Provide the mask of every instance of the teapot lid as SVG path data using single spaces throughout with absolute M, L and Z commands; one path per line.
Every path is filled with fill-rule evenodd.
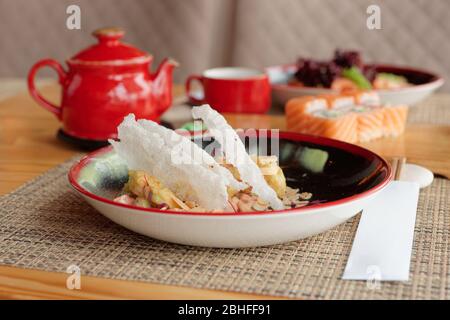
M 96 30 L 92 33 L 98 40 L 98 43 L 91 46 L 80 52 L 67 61 L 74 64 L 103 65 L 114 65 L 139 64 L 147 62 L 151 60 L 152 56 L 147 53 L 120 41 L 125 33 L 123 29 L 116 27 L 109 27 Z

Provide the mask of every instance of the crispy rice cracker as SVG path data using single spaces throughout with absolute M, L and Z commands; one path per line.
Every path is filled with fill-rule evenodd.
M 243 143 L 235 131 L 218 112 L 214 110 L 208 105 L 203 105 L 198 107 L 193 107 L 192 112 L 194 119 L 201 119 L 206 125 L 210 134 L 221 144 L 226 162 L 236 167 L 240 175 L 241 179 L 251 187 L 253 192 L 264 200 L 270 203 L 271 207 L 276 210 L 282 210 L 284 207 L 282 202 L 277 196 L 274 190 L 266 182 L 261 171 L 255 162 L 250 157 L 247 152 Z
M 213 170 L 206 165 L 201 165 L 192 161 L 173 161 L 174 156 L 186 160 L 186 154 L 182 148 L 176 148 L 168 144 L 168 136 L 162 127 L 147 120 L 136 121 L 134 116 L 130 113 L 118 127 L 118 137 L 120 141 L 109 140 L 118 155 L 125 160 L 130 170 L 142 170 L 156 177 L 180 198 L 197 202 L 201 206 L 208 210 L 225 209 L 228 205 L 227 183 L 230 183 L 220 169 Z

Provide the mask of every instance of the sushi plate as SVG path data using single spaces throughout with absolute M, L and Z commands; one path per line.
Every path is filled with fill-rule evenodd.
M 407 78 L 408 82 L 415 84 L 405 88 L 385 90 L 375 90 L 380 96 L 382 103 L 402 104 L 413 105 L 423 100 L 433 92 L 443 85 L 444 81 L 442 77 L 427 71 L 412 68 L 389 65 L 374 64 L 367 67 L 374 67 L 379 72 L 391 73 L 403 76 Z M 272 66 L 265 69 L 271 82 L 273 101 L 279 105 L 284 105 L 289 99 L 300 96 L 334 93 L 333 89 L 310 87 L 302 87 L 288 84 L 288 82 L 293 76 L 297 69 L 296 64 L 288 64 L 284 65 Z
M 392 176 L 389 164 L 379 156 L 368 150 L 358 146 L 335 140 L 313 136 L 284 132 L 280 132 L 277 136 L 268 139 L 278 139 L 279 163 L 285 174 L 288 186 L 312 193 L 312 197 L 308 206 L 277 211 L 236 213 L 232 212 L 216 213 L 184 212 L 137 207 L 119 203 L 113 201 L 128 179 L 128 170 L 125 163 L 115 153 L 111 147 L 102 148 L 84 157 L 69 170 L 68 177 L 71 185 L 85 200 L 102 214 L 116 223 L 138 233 L 157 239 L 186 245 L 229 248 L 262 246 L 283 243 L 309 237 L 326 231 L 344 222 L 354 216 L 368 205 L 390 181 Z M 326 159 L 322 167 L 313 169 L 304 161 L 302 155 L 308 150 L 321 150 Z M 259 136 L 259 131 L 254 131 L 255 135 Z

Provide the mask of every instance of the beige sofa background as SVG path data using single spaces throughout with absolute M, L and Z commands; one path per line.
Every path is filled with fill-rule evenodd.
M 299 55 L 328 58 L 336 47 L 357 49 L 362 51 L 366 60 L 416 66 L 438 72 L 446 78 L 450 78 L 450 1 L 444 0 L 231 0 L 86 0 L 79 1 L 57 0 L 0 0 L 0 77 L 24 77 L 32 64 L 39 59 L 50 57 L 62 61 L 95 41 L 90 35 L 91 31 L 102 26 L 122 26 L 126 31 L 126 41 L 152 53 L 157 63 L 166 56 L 170 56 L 182 63 L 175 76 L 176 82 L 183 82 L 187 74 L 200 72 L 206 68 L 225 65 L 240 65 L 260 68 L 270 65 L 295 61 Z M 366 7 L 371 4 L 380 4 L 382 30 L 368 30 L 366 26 Z M 68 30 L 65 23 L 67 18 L 66 9 L 69 4 L 78 4 L 81 8 L 81 30 Z M 450 84 L 446 83 L 443 90 L 450 91 Z

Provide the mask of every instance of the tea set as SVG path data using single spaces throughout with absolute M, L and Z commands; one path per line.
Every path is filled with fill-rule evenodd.
M 54 59 L 43 59 L 33 65 L 28 75 L 28 86 L 31 96 L 43 107 L 54 114 L 63 126 L 57 135 L 64 140 L 83 146 L 87 144 L 101 146 L 109 139 L 117 137 L 117 126 L 127 114 L 133 113 L 138 117 L 160 122 L 161 115 L 172 105 L 172 77 L 174 69 L 178 64 L 175 60 L 168 58 L 164 59 L 154 73 L 150 71 L 153 59 L 152 55 L 122 41 L 125 31 L 116 27 L 98 29 L 92 33 L 99 42 L 81 51 L 66 61 L 67 68 Z M 231 112 L 264 113 L 270 108 L 270 86 L 268 78 L 264 72 L 243 68 L 217 68 L 208 70 L 201 75 L 191 75 L 186 82 L 187 94 L 193 104 L 208 103 L 222 112 Z M 56 71 L 62 90 L 61 106 L 56 105 L 46 99 L 40 94 L 35 85 L 35 76 L 42 67 L 50 67 Z M 202 99 L 194 98 L 189 91 L 193 80 L 202 83 L 204 95 Z
M 66 61 L 67 68 L 52 58 L 39 61 L 33 65 L 28 75 L 28 87 L 31 95 L 37 103 L 55 115 L 62 125 L 58 133 L 59 138 L 83 148 L 93 149 L 107 144 L 108 139 L 117 138 L 117 126 L 128 113 L 134 113 L 137 118 L 149 119 L 161 123 L 161 116 L 172 104 L 173 69 L 179 65 L 175 60 L 168 58 L 164 59 L 154 72 L 149 71 L 154 57 L 148 53 L 121 41 L 125 33 L 123 29 L 116 27 L 100 28 L 92 33 L 98 42 L 83 50 Z M 259 114 L 266 113 L 273 104 L 284 105 L 289 99 L 299 96 L 307 96 L 333 93 L 328 89 L 294 85 L 288 83 L 298 66 L 294 64 L 266 67 L 263 71 L 242 67 L 224 67 L 208 69 L 201 74 L 190 75 L 185 82 L 186 95 L 191 105 L 208 104 L 221 113 L 248 113 Z M 413 84 L 404 88 L 388 90 L 376 90 L 384 103 L 413 105 L 422 100 L 440 87 L 444 81 L 442 77 L 426 70 L 388 65 L 373 65 L 377 70 L 400 75 Z M 44 98 L 35 87 L 35 76 L 42 67 L 50 67 L 56 71 L 62 90 L 61 105 L 57 106 Z

